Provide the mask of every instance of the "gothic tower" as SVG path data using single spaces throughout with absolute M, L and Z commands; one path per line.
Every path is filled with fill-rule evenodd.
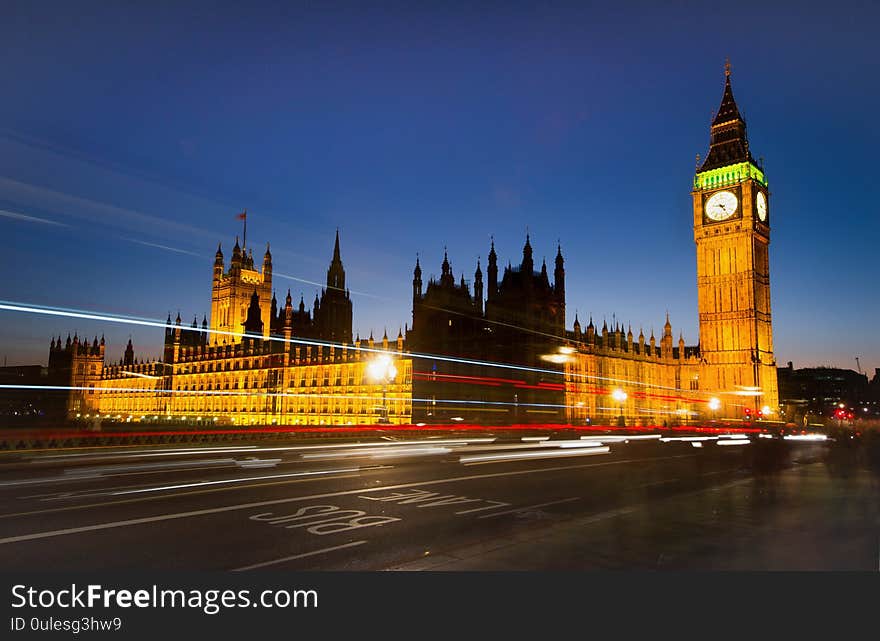
M 239 342 L 244 322 L 246 321 L 253 291 L 257 289 L 264 335 L 268 336 L 271 328 L 272 270 L 272 258 L 268 244 L 263 259 L 262 271 L 257 269 L 252 256 L 240 247 L 237 237 L 228 271 L 225 270 L 223 253 L 219 246 L 216 253 L 213 271 L 210 329 L 212 333 L 208 339 L 209 343 L 228 343 Z
M 326 287 L 322 289 L 320 301 L 316 298 L 313 310 L 316 333 L 316 337 L 328 341 L 348 344 L 352 343 L 352 304 L 349 291 L 346 287 L 345 280 L 345 271 L 341 258 L 339 234 L 337 229 L 332 259 L 327 272 Z
M 775 412 L 778 405 L 778 390 L 772 339 L 768 250 L 770 237 L 769 194 L 767 181 L 762 166 L 755 162 L 749 149 L 745 122 L 733 98 L 729 62 L 725 70 L 725 83 L 721 104 L 711 124 L 710 150 L 697 170 L 692 189 L 697 266 L 700 351 L 706 363 L 701 387 L 740 396 L 727 396 L 724 403 L 739 404 L 756 410 L 768 405 Z

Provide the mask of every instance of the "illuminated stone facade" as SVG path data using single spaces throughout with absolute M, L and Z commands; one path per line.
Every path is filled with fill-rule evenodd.
M 565 273 L 562 249 L 558 245 L 551 282 L 546 263 L 537 271 L 528 234 L 519 266 L 508 265 L 500 275 L 494 241 L 488 254 L 486 287 L 478 260 L 472 286 L 462 276 L 457 283 L 446 255 L 438 279 L 430 278 L 425 291 L 418 259 L 413 274 L 413 326 L 393 342 L 352 339 L 352 308 L 337 236 L 325 286 L 309 311 L 301 300 L 295 309 L 289 290 L 282 308 L 272 292 L 272 257 L 267 246 L 259 272 L 250 253 L 235 245 L 228 270 L 219 247 L 214 264 L 210 325 L 206 317 L 187 326 L 168 317 L 162 362 L 136 363 L 130 343 L 121 363 L 104 367 L 104 342 L 52 341 L 49 370 L 71 388 L 66 407 L 70 418 L 94 413 L 135 420 L 186 417 L 187 421 L 243 424 L 332 425 L 392 422 L 546 423 L 655 425 L 697 418 L 740 419 L 778 410 L 778 391 L 772 343 L 768 253 L 770 226 L 767 177 L 749 151 L 745 124 L 734 101 L 728 69 L 722 101 L 711 128 L 710 152 L 695 173 L 692 191 L 700 334 L 698 345 L 687 346 L 680 333 L 676 342 L 668 316 L 660 338 L 633 335 L 631 327 L 581 327 L 576 315 L 572 331 L 565 328 Z M 373 368 L 383 351 L 389 355 L 391 375 L 377 376 Z
M 216 251 L 213 273 L 210 330 L 216 333 L 222 332 L 236 334 L 241 332 L 245 319 L 251 296 L 254 291 L 258 292 L 265 336 L 269 335 L 271 322 L 272 276 L 272 257 L 267 244 L 261 271 L 256 269 L 251 250 L 242 250 L 236 238 L 229 269 L 225 270 L 223 253 L 220 245 Z
M 292 343 L 245 338 L 242 342 L 184 347 L 173 366 L 155 362 L 131 365 L 112 365 L 105 368 L 97 390 L 98 401 L 91 411 L 116 418 L 140 420 L 185 419 L 190 423 L 310 425 L 370 424 L 386 414 L 389 423 L 409 423 L 411 410 L 411 362 L 403 352 L 403 340 L 401 336 L 396 342 L 359 341 L 345 349 L 341 347 L 303 346 Z M 373 378 L 367 368 L 380 352 L 391 355 L 397 375 L 384 386 Z
M 395 340 L 351 339 L 351 306 L 337 236 L 326 285 L 312 311 L 306 310 L 302 301 L 295 310 L 289 291 L 280 311 L 271 289 L 271 256 L 267 247 L 261 272 L 253 270 L 253 261 L 235 245 L 230 271 L 225 271 L 220 248 L 215 261 L 210 329 L 207 318 L 184 327 L 179 314 L 174 322 L 167 320 L 163 360 L 142 363 L 135 359 L 131 340 L 120 363 L 104 365 L 104 339 L 91 345 L 69 338 L 66 345 L 52 339 L 49 368 L 56 380 L 71 388 L 66 401 L 66 414 L 71 419 L 106 418 L 129 421 L 183 420 L 189 424 L 282 425 L 332 425 L 411 422 L 412 363 L 405 353 L 402 332 Z M 376 373 L 374 365 L 385 354 L 388 358 L 387 371 Z
M 623 328 L 616 326 L 610 330 L 605 325 L 599 333 L 591 320 L 583 333 L 576 319 L 574 331 L 568 334 L 569 344 L 560 350 L 558 359 L 565 363 L 567 417 L 572 424 L 616 423 L 621 420 L 630 425 L 662 425 L 693 418 L 700 413 L 707 397 L 706 390 L 700 387 L 701 363 L 698 347 L 686 347 L 682 336 L 674 345 L 671 325 L 667 316 L 664 332 L 658 345 L 653 333 L 647 341 L 641 329 L 635 341 L 630 327 L 624 334 Z
M 756 418 L 769 412 L 772 419 L 778 411 L 776 364 L 773 354 L 769 283 L 769 194 L 766 178 L 749 151 L 745 123 L 734 101 L 728 66 L 722 100 L 711 127 L 710 151 L 696 173 L 692 189 L 694 234 L 696 246 L 700 340 L 697 346 L 686 346 L 680 334 L 676 348 L 668 318 L 658 347 L 652 334 L 646 345 L 642 332 L 634 343 L 631 329 L 624 335 L 621 327 L 597 333 L 591 322 L 582 335 L 577 322 L 565 352 L 558 357 L 566 362 L 566 403 L 570 422 L 603 421 L 622 415 L 627 423 L 657 424 L 680 418 Z
M 733 96 L 728 67 L 722 103 L 711 126 L 710 151 L 695 176 L 693 190 L 694 235 L 697 251 L 698 299 L 700 326 L 700 351 L 706 365 L 701 375 L 706 388 L 726 393 L 754 393 L 749 404 L 754 411 L 764 406 L 778 407 L 778 384 L 772 337 L 769 264 L 770 220 L 768 184 L 764 173 L 749 151 L 745 122 L 740 114 Z

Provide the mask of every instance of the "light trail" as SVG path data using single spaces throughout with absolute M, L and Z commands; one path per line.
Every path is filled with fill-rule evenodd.
M 435 354 L 406 352 L 405 357 L 415 359 L 423 359 L 550 375 L 563 377 L 568 376 L 582 380 L 596 380 L 641 387 L 682 391 L 669 386 L 651 385 L 642 382 L 570 372 L 554 369 L 539 368 L 489 361 L 459 358 Z M 167 321 L 120 315 L 103 314 L 68 308 L 62 308 L 29 304 L 12 301 L 0 300 L 0 310 L 64 317 L 167 329 Z M 182 326 L 185 331 L 237 339 L 248 338 L 268 341 L 318 347 L 331 347 L 344 350 L 381 354 L 388 354 L 387 350 L 381 348 L 359 347 L 348 344 L 298 338 L 286 339 L 282 337 L 257 335 L 243 333 Z
M 570 450 L 562 450 L 554 452 L 548 451 L 539 451 L 504 454 L 492 454 L 463 456 L 459 458 L 459 462 L 466 465 L 492 463 L 507 462 L 513 462 L 528 459 L 541 459 L 565 457 L 584 456 L 606 454 L 610 452 L 610 448 L 606 446 L 585 448 L 574 451 Z
M 384 300 L 389 301 L 393 299 L 365 292 L 350 289 L 346 290 L 323 283 L 305 279 L 273 271 L 273 276 L 281 277 L 282 278 L 315 286 L 329 290 L 345 291 L 362 296 L 379 300 Z
M 230 397 L 246 399 L 287 398 L 298 398 L 332 400 L 351 400 L 376 401 L 375 394 L 361 395 L 333 393 L 255 392 L 236 390 L 196 390 L 172 389 L 116 387 L 91 388 L 83 386 L 11 384 L 0 384 L 0 389 L 37 389 L 47 391 L 94 391 L 98 389 L 102 392 L 123 393 L 153 397 L 157 395 L 187 395 L 195 397 Z M 444 403 L 462 405 L 570 409 L 582 409 L 583 405 L 558 403 L 535 403 L 462 399 L 441 399 L 427 398 L 392 398 L 388 400 L 415 403 Z M 188 410 L 186 416 L 202 413 L 208 415 L 213 413 L 228 414 L 230 411 L 198 410 Z M 681 414 L 679 411 L 657 409 L 650 412 L 658 414 Z M 154 415 L 167 416 L 165 412 L 146 412 L 143 416 Z M 241 413 L 271 415 L 273 412 L 246 412 Z M 181 411 L 177 410 L 175 414 L 169 415 L 179 419 Z M 125 416 L 134 416 L 138 413 L 125 412 Z M 108 413 L 106 418 L 112 418 L 114 414 Z
M 143 378 L 148 379 L 161 380 L 162 377 L 143 374 L 135 372 L 127 371 L 120 371 L 119 374 L 123 374 L 129 376 Z
M 206 258 L 202 254 L 161 244 L 144 241 L 124 236 L 118 236 L 122 239 L 134 243 L 154 248 L 156 248 L 172 252 L 193 256 L 200 258 Z
M 616 441 L 647 440 L 661 439 L 663 435 L 657 434 L 649 434 L 647 435 L 628 435 L 624 436 L 620 435 L 587 435 L 579 437 L 583 440 L 590 440 L 607 441 L 611 442 Z
M 24 222 L 42 224 L 63 227 L 70 227 L 70 225 L 56 221 L 39 217 L 13 212 L 6 210 L 0 210 L 0 217 L 7 218 Z
M 97 458 L 119 458 L 186 455 L 213 452 L 226 452 L 237 453 L 258 451 L 258 445 L 250 446 L 228 446 L 195 448 L 170 449 L 159 452 L 155 450 L 145 450 L 141 452 L 128 450 L 126 451 L 81 453 L 45 454 L 30 460 L 33 462 L 45 459 L 62 458 L 77 460 L 89 460 Z
M 451 448 L 431 446 L 421 444 L 415 446 L 385 447 L 357 449 L 349 451 L 344 450 L 340 451 L 303 454 L 301 458 L 312 460 L 329 459 L 353 457 L 370 457 L 375 459 L 419 455 L 425 455 L 446 454 L 452 452 Z
M 589 449 L 603 446 L 601 442 L 577 440 L 579 441 L 546 441 L 534 443 L 522 443 L 487 445 L 466 445 L 459 447 L 452 447 L 457 451 L 468 452 L 491 451 L 526 450 L 531 451 L 548 451 L 552 449 L 579 449 L 584 448 Z

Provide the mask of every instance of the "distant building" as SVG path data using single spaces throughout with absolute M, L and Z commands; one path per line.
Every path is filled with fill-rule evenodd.
M 880 418 L 880 394 L 880 385 L 876 381 L 880 380 L 880 370 L 876 371 L 873 382 L 869 382 L 867 375 L 852 370 L 832 367 L 814 367 L 795 369 L 790 361 L 786 367 L 779 367 L 778 372 L 780 395 L 780 403 L 787 417 L 796 421 L 801 420 L 805 415 L 816 419 L 833 417 L 841 405 L 859 418 Z
M 67 392 L 48 389 L 54 382 L 49 377 L 49 369 L 41 365 L 0 366 L 0 414 L 3 426 L 12 426 L 50 423 L 64 418 Z

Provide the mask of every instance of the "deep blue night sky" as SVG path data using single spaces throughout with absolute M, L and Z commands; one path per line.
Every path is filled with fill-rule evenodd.
M 337 225 L 354 305 L 355 331 L 395 334 L 410 317 L 412 266 L 419 251 L 426 276 L 439 273 L 445 243 L 456 278 L 472 279 L 477 257 L 485 259 L 493 233 L 501 264 L 518 263 L 527 227 L 537 258 L 551 262 L 559 238 L 566 258 L 568 321 L 616 319 L 661 332 L 666 310 L 689 344 L 697 343 L 696 284 L 690 192 L 696 153 L 707 153 L 710 118 L 722 97 L 724 57 L 731 57 L 734 93 L 748 123 L 751 149 L 764 158 L 772 196 L 771 288 L 777 361 L 849 367 L 879 368 L 877 251 L 880 228 L 876 183 L 880 96 L 875 28 L 880 18 L 877 4 L 670 3 L 668 8 L 619 3 L 518 5 L 454 3 L 431 10 L 414 2 L 372 11 L 336 3 L 184 3 L 118 4 L 5 2 L 0 30 L 0 224 L 4 245 L 2 299 L 162 318 L 179 309 L 186 322 L 209 311 L 212 256 L 221 240 L 228 259 L 243 207 L 249 211 L 248 239 L 258 257 L 271 240 L 278 296 L 304 294 L 308 305 L 326 274 Z M 105 332 L 114 361 L 132 332 L 138 356 L 160 356 L 161 331 L 0 312 L 0 353 L 10 364 L 46 362 L 50 335 Z

